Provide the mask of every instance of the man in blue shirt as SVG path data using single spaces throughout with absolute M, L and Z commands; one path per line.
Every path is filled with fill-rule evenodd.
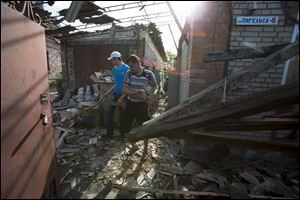
M 118 99 L 122 96 L 123 92 L 123 84 L 124 78 L 126 71 L 130 68 L 124 63 L 123 63 L 121 55 L 118 51 L 113 51 L 110 56 L 110 57 L 106 58 L 114 65 L 114 71 L 113 69 L 114 75 L 114 86 L 103 95 L 106 96 L 112 92 L 113 90 L 113 101 L 109 108 L 108 114 L 107 129 L 107 136 L 111 138 L 113 137 L 114 121 L 114 114 L 116 107 Z

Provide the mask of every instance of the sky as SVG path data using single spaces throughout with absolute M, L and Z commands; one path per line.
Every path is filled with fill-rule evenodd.
M 117 19 L 121 19 L 121 23 L 117 23 L 117 25 L 122 26 L 129 26 L 135 23 L 139 23 L 146 24 L 150 21 L 156 23 L 158 28 L 162 33 L 162 41 L 166 52 L 169 51 L 174 54 L 178 54 L 174 42 L 175 41 L 178 47 L 178 42 L 181 35 L 179 27 L 176 24 L 173 16 L 168 13 L 170 11 L 165 1 L 94 1 L 95 4 L 102 8 L 110 7 L 110 12 L 103 13 L 108 15 Z M 187 16 L 191 13 L 197 2 L 193 1 L 170 1 L 171 6 L 176 13 L 176 15 L 182 27 L 183 27 Z M 54 5 L 50 6 L 48 4 L 44 4 L 44 9 L 45 9 L 52 13 L 51 16 L 57 16 L 60 14 L 57 12 L 63 9 L 69 8 L 71 1 L 55 1 Z M 111 23 L 110 25 L 100 26 L 94 28 L 90 28 L 80 31 L 90 31 L 101 30 L 106 29 L 111 27 Z M 66 25 L 70 25 L 75 26 L 82 25 L 79 20 L 75 20 L 75 22 L 69 23 L 66 20 L 61 23 L 62 26 Z M 174 38 L 174 41 L 170 31 L 171 28 Z M 131 8 L 131 7 L 139 6 L 136 8 Z M 136 16 L 142 16 L 137 19 Z M 140 8 L 145 5 L 144 9 Z M 124 6 L 122 4 L 128 4 Z M 129 8 L 127 9 L 121 9 L 123 8 Z M 82 28 L 85 26 L 81 26 Z

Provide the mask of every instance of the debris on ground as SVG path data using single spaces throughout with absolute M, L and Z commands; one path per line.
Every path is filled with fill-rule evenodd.
M 86 117 L 96 115 L 84 111 L 96 109 L 101 112 L 94 101 L 87 102 L 77 102 L 76 107 L 72 107 L 67 104 L 61 104 L 53 109 L 58 120 L 55 125 L 57 140 L 57 156 L 59 183 L 62 198 L 74 198 L 139 199 L 176 198 L 194 199 L 199 198 L 252 198 L 256 199 L 273 198 L 284 198 L 299 199 L 299 166 L 297 158 L 277 152 L 268 152 L 249 149 L 235 149 L 223 144 L 211 145 L 201 145 L 193 151 L 183 151 L 181 141 L 162 137 L 148 139 L 148 142 L 141 140 L 133 144 L 122 140 L 119 132 L 115 130 L 113 139 L 107 138 L 105 129 L 92 123 L 87 123 Z M 159 99 L 159 107 L 152 116 L 156 117 L 163 113 L 167 107 L 166 99 Z
M 163 138 L 165 137 L 149 139 L 147 148 L 145 150 L 144 141 L 140 141 L 134 144 L 127 142 L 123 142 L 119 136 L 115 136 L 112 140 L 106 138 L 105 129 L 99 128 L 92 129 L 78 129 L 68 132 L 69 135 L 65 137 L 63 144 L 57 150 L 57 157 L 59 169 L 60 183 L 63 198 L 131 198 L 135 199 L 178 198 L 218 197 L 227 198 L 290 198 L 294 199 L 298 198 L 299 176 L 298 158 L 274 154 L 272 158 L 268 152 L 263 155 L 257 157 L 257 160 L 246 161 L 243 157 L 230 153 L 222 162 L 216 163 L 207 159 L 205 164 L 181 156 L 179 141 Z

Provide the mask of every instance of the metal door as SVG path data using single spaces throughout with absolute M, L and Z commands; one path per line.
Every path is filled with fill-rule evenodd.
M 12 9 L 1 3 L 1 198 L 40 198 L 45 190 L 56 176 L 55 142 L 54 131 L 52 125 L 50 103 L 47 92 L 49 91 L 45 40 L 44 29 L 39 25 Z M 48 117 L 48 122 L 44 121 L 43 115 Z

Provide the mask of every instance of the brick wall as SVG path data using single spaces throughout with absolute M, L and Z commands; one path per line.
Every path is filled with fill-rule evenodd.
M 47 52 L 48 68 L 48 75 L 49 79 L 54 79 L 58 77 L 62 72 L 61 52 L 60 42 L 50 38 L 46 38 L 46 48 Z
M 232 1 L 232 31 L 230 39 L 230 49 L 235 49 L 245 47 L 256 48 L 286 43 L 290 43 L 294 27 L 294 23 L 291 23 L 286 17 L 283 11 L 281 1 L 257 1 L 257 10 L 254 11 L 253 16 L 279 16 L 278 25 L 265 26 L 256 25 L 246 26 L 236 25 L 236 20 L 237 16 L 246 16 L 250 13 L 248 9 L 251 3 L 250 1 Z M 255 92 L 264 91 L 281 85 L 284 69 L 284 62 L 283 64 L 279 64 L 262 73 L 252 80 L 241 85 L 237 88 L 233 90 L 229 90 L 226 97 L 233 99 L 241 96 L 248 95 Z M 290 131 L 275 130 L 273 131 L 225 132 L 222 134 L 232 135 L 247 139 L 271 140 L 275 138 L 286 138 Z M 229 61 L 227 74 L 237 73 L 244 69 L 249 68 L 264 58 L 259 59 L 245 59 Z M 268 112 L 259 114 L 259 116 L 271 116 L 277 111 L 270 111 Z M 293 108 L 290 108 L 290 112 L 293 112 Z M 295 16 L 295 13 L 289 13 L 294 16 Z M 287 5 L 291 5 L 290 1 Z
M 191 30 L 188 35 L 190 39 L 188 62 L 189 76 L 189 97 L 196 94 L 223 78 L 224 70 L 224 62 L 216 62 L 208 64 L 207 63 L 203 63 L 202 58 L 204 54 L 217 51 L 226 50 L 228 41 L 230 34 L 229 25 L 230 21 L 229 2 L 217 1 L 219 2 L 214 2 L 203 2 L 199 8 L 197 8 L 197 15 L 193 17 L 190 23 L 191 25 Z
M 230 49 L 235 49 L 243 47 L 257 48 L 265 46 L 277 45 L 278 44 L 289 43 L 291 40 L 294 24 L 288 21 L 283 11 L 281 1 L 257 1 L 257 10 L 255 10 L 252 16 L 278 16 L 279 18 L 278 25 L 265 25 L 261 26 L 261 25 L 250 26 L 236 25 L 236 20 L 237 16 L 246 16 L 250 13 L 248 9 L 252 1 L 232 1 L 232 31 L 230 39 Z M 249 94 L 255 92 L 268 90 L 270 88 L 276 87 L 281 84 L 284 68 L 284 64 L 280 64 L 278 65 L 259 75 L 259 76 L 244 84 L 234 91 L 229 91 L 230 98 L 235 98 L 240 96 Z M 262 59 L 242 59 L 242 60 L 229 61 L 227 74 L 237 73 L 246 68 L 248 68 L 256 64 L 256 63 Z
M 144 56 L 141 58 L 144 64 L 148 66 L 152 69 L 160 70 L 160 69 L 163 65 L 163 61 L 156 48 L 152 42 L 152 40 L 148 34 L 143 31 L 142 33 L 142 37 L 146 39 L 144 40 L 145 44 L 144 51 Z

